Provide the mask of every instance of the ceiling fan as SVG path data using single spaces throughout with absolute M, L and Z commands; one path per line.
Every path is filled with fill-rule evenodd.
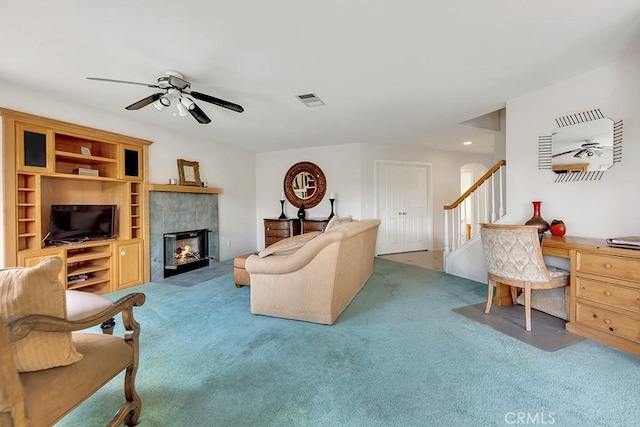
M 150 104 L 160 111 L 170 106 L 172 102 L 177 106 L 179 116 L 185 116 L 189 114 L 202 124 L 206 124 L 212 121 L 194 101 L 193 98 L 241 113 L 245 110 L 239 105 L 202 93 L 191 90 L 189 82 L 185 80 L 183 75 L 179 72 L 171 70 L 167 70 L 164 74 L 157 79 L 157 84 L 150 84 L 94 77 L 86 77 L 91 80 L 140 85 L 161 90 L 126 107 L 127 110 L 138 110 Z
M 595 155 L 600 156 L 603 154 L 603 150 L 613 150 L 613 147 L 607 146 L 603 146 L 596 142 L 592 139 L 587 139 L 581 146 L 577 148 L 559 153 L 552 155 L 553 158 L 565 155 L 575 153 L 572 157 L 578 158 L 582 158 L 585 154 L 589 157 L 593 157 Z

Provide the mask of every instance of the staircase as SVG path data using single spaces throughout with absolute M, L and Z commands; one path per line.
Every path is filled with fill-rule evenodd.
M 486 282 L 486 271 L 479 237 L 480 223 L 491 223 L 503 221 L 506 216 L 505 204 L 506 186 L 506 160 L 501 160 L 492 167 L 452 204 L 444 206 L 445 245 L 444 256 L 444 272 L 482 282 Z

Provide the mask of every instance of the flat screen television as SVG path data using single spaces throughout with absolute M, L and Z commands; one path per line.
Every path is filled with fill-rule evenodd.
M 49 237 L 48 242 L 53 244 L 79 242 L 83 241 L 92 240 L 106 239 L 115 237 L 117 232 L 117 205 L 90 205 L 68 204 L 56 204 L 50 206 L 50 218 Z

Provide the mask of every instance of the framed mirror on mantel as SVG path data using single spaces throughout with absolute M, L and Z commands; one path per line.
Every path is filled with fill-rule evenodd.
M 549 136 L 538 136 L 538 169 L 550 169 L 557 174 L 555 182 L 594 180 L 601 179 L 605 171 L 609 169 L 613 164 L 621 161 L 622 155 L 622 132 L 623 124 L 622 120 L 615 122 L 611 119 L 603 115 L 599 108 L 555 119 L 558 126 Z
M 316 165 L 310 162 L 300 162 L 295 164 L 290 168 L 285 176 L 283 186 L 286 197 L 291 204 L 298 208 L 303 204 L 306 210 L 312 208 L 321 202 L 326 192 L 326 181 L 325 176 L 321 169 Z

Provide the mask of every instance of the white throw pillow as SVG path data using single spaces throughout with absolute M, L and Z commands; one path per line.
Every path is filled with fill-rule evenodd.
M 351 215 L 344 217 L 340 217 L 336 216 L 332 217 L 325 228 L 324 232 L 325 232 L 329 231 L 332 227 L 351 222 L 353 220 Z

